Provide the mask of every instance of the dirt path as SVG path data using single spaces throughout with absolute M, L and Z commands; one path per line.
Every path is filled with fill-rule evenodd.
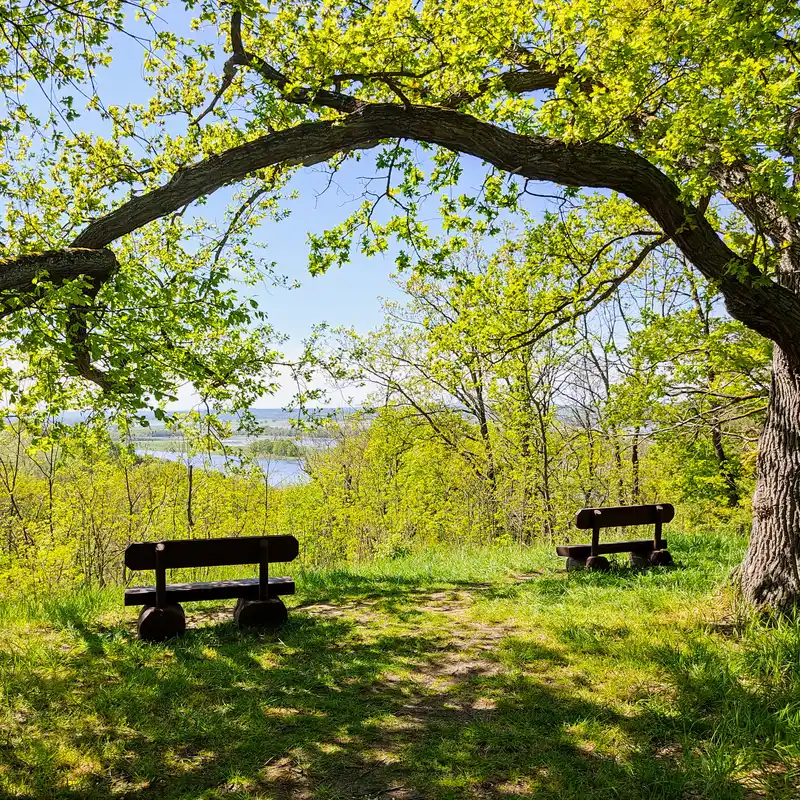
M 388 670 L 379 675 L 368 689 L 370 701 L 386 707 L 381 727 L 371 732 L 368 751 L 359 751 L 358 768 L 339 774 L 332 771 L 323 777 L 333 796 L 360 798 L 393 798 L 397 800 L 425 800 L 425 792 L 409 786 L 406 761 L 409 752 L 422 748 L 431 736 L 447 737 L 496 713 L 497 694 L 491 690 L 492 679 L 507 672 L 500 658 L 501 643 L 520 631 L 514 619 L 492 624 L 476 620 L 471 611 L 484 586 L 414 595 L 412 613 L 421 619 L 420 630 L 426 644 L 398 670 Z M 320 603 L 301 607 L 295 611 L 321 620 L 343 620 L 356 624 L 360 636 L 379 639 L 386 627 L 394 624 L 396 609 L 385 608 L 380 599 L 341 603 Z M 302 799 L 320 797 L 313 755 L 300 750 L 269 765 L 269 779 L 277 789 L 275 797 Z M 475 797 L 509 797 L 525 794 L 523 783 L 489 784 L 469 794 Z M 359 736 L 342 736 L 339 745 L 348 750 L 360 741 Z M 414 639 L 413 625 L 407 636 Z

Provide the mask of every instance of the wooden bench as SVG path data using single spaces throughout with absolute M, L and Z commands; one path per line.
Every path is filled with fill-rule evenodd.
M 127 568 L 134 571 L 155 570 L 155 585 L 126 588 L 124 602 L 126 606 L 144 605 L 138 620 L 138 633 L 142 640 L 161 641 L 185 632 L 185 617 L 181 602 L 239 598 L 233 616 L 240 626 L 276 628 L 286 621 L 288 614 L 280 595 L 295 594 L 295 583 L 291 577 L 269 577 L 269 563 L 294 561 L 300 548 L 295 537 L 288 535 L 230 537 L 196 540 L 171 540 L 159 542 L 131 544 L 126 548 L 124 561 Z M 228 580 L 195 583 L 166 584 L 167 569 L 241 565 L 259 564 L 259 578 Z
M 576 528 L 583 530 L 592 530 L 592 544 L 565 545 L 556 547 L 556 554 L 567 557 L 567 569 L 584 568 L 604 571 L 609 569 L 609 561 L 603 554 L 630 552 L 630 564 L 635 567 L 672 565 L 672 559 L 666 547 L 668 543 L 662 537 L 662 526 L 674 518 L 674 506 L 668 503 L 660 504 L 581 509 L 576 516 Z M 654 536 L 650 539 L 601 543 L 599 537 L 601 528 L 637 526 L 635 525 L 654 525 Z

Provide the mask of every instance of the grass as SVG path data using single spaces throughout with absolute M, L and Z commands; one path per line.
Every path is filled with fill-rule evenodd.
M 190 628 L 183 640 L 148 646 L 135 638 L 133 609 L 122 609 L 118 590 L 0 606 L 0 796 L 40 798 L 516 798 L 796 798 L 800 789 L 800 621 L 760 621 L 735 613 L 726 581 L 745 544 L 738 538 L 669 535 L 676 569 L 635 572 L 621 565 L 609 574 L 565 573 L 550 549 L 506 548 L 429 552 L 332 571 L 297 571 L 300 593 L 290 600 L 290 622 L 277 635 L 242 633 L 232 624 L 228 606 L 186 605 Z

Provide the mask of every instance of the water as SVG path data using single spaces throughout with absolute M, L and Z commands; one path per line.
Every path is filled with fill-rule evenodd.
M 134 450 L 137 455 L 155 457 L 163 460 L 180 462 L 184 464 L 202 468 L 209 468 L 223 472 L 232 465 L 236 467 L 241 461 L 240 457 L 233 456 L 224 456 L 220 454 L 200 454 L 190 457 L 185 453 L 138 448 Z M 308 480 L 308 476 L 302 469 L 302 461 L 298 459 L 259 459 L 255 461 L 268 477 L 269 485 L 275 487 L 303 483 Z

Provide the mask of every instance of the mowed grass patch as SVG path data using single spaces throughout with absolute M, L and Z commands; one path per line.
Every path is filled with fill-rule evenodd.
M 733 610 L 727 580 L 745 545 L 736 537 L 685 537 L 670 533 L 670 547 L 679 565 L 671 570 L 631 571 L 620 556 L 611 574 L 566 573 L 550 548 L 491 548 L 430 551 L 334 570 L 293 569 L 300 591 L 290 600 L 290 623 L 276 634 L 242 633 L 232 624 L 229 605 L 187 604 L 189 630 L 183 639 L 161 645 L 146 645 L 135 638 L 135 609 L 123 609 L 119 589 L 0 606 L 4 634 L 0 644 L 0 795 L 12 797 L 253 798 L 506 798 L 532 796 L 547 798 L 791 798 L 800 792 L 800 627 L 796 621 L 752 619 Z

